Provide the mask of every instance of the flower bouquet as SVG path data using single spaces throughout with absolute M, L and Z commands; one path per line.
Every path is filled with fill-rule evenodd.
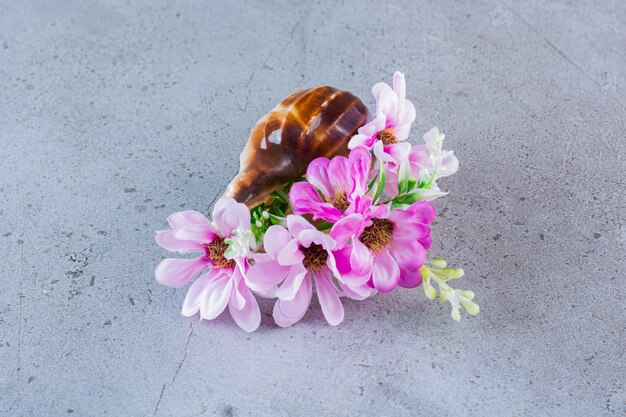
M 168 216 L 169 229 L 156 232 L 156 243 L 165 249 L 181 253 L 198 252 L 200 257 L 188 259 L 164 259 L 155 270 L 156 281 L 168 287 L 182 287 L 192 281 L 182 307 L 182 315 L 192 316 L 199 312 L 201 319 L 212 320 L 227 308 L 235 321 L 245 331 L 252 332 L 260 325 L 260 312 L 256 297 L 276 298 L 272 316 L 279 326 L 288 327 L 303 319 L 315 291 L 324 316 L 330 325 L 338 325 L 344 318 L 343 297 L 362 301 L 378 293 L 389 293 L 398 287 L 409 288 L 421 286 L 426 298 L 450 302 L 452 318 L 460 321 L 462 308 L 472 316 L 480 311 L 472 291 L 451 288 L 450 281 L 463 276 L 463 270 L 450 268 L 442 258 L 428 259 L 427 252 L 432 243 L 430 225 L 437 214 L 432 201 L 447 194 L 438 187 L 438 180 L 458 171 L 458 161 L 452 151 L 443 150 L 444 135 L 435 127 L 423 136 L 424 143 L 412 146 L 407 140 L 416 114 L 413 104 L 407 99 L 404 75 L 396 71 L 392 86 L 380 82 L 372 90 L 377 107 L 370 118 L 364 104 L 350 93 L 327 87 L 299 91 L 289 96 L 256 124 L 241 156 L 240 171 L 214 206 L 211 221 L 198 211 L 181 211 Z

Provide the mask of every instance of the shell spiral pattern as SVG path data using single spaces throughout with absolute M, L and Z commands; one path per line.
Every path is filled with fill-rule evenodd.
M 368 112 L 362 101 L 351 93 L 327 86 L 320 86 L 314 88 L 297 91 L 286 98 L 271 111 L 259 120 L 252 130 L 246 145 L 240 156 L 240 170 L 227 188 L 225 194 L 251 207 L 262 202 L 271 192 L 288 182 L 305 174 L 308 164 L 314 159 L 322 156 L 330 158 L 336 155 L 348 155 L 348 141 L 367 120 Z

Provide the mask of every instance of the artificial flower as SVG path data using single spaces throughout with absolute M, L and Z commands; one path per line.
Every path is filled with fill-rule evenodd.
M 389 161 L 399 163 L 405 159 L 410 151 L 411 145 L 405 142 L 409 135 L 411 125 L 415 119 L 416 115 L 415 107 L 406 97 L 406 86 L 404 74 L 396 71 L 393 77 L 393 88 L 384 82 L 377 83 L 372 90 L 376 103 L 376 114 L 373 120 L 360 128 L 357 135 L 353 136 L 349 143 L 349 148 L 353 149 L 360 145 L 373 150 L 377 158 L 385 162 Z
M 412 149 L 411 153 L 414 160 L 419 161 L 421 170 L 416 178 L 420 178 L 421 181 L 434 184 L 437 179 L 449 176 L 457 172 L 459 163 L 453 151 L 443 150 L 443 143 L 445 136 L 437 127 L 434 127 L 423 136 L 424 144 L 415 145 Z
M 295 182 L 291 188 L 289 195 L 294 214 L 313 214 L 313 220 L 322 219 L 334 223 L 345 215 L 354 212 L 357 208 L 358 199 L 364 196 L 368 189 L 368 176 L 371 164 L 371 154 L 363 147 L 358 147 L 351 151 L 348 158 L 341 156 L 335 156 L 332 160 L 322 157 L 316 159 L 311 162 L 306 173 L 306 182 Z
M 183 211 L 172 214 L 167 219 L 171 229 L 158 231 L 156 237 L 157 244 L 165 249 L 182 253 L 193 252 L 200 252 L 202 256 L 192 259 L 165 259 L 157 267 L 155 273 L 156 280 L 163 285 L 177 288 L 184 286 L 205 270 L 210 269 L 194 281 L 187 293 L 182 310 L 183 315 L 192 316 L 199 312 L 202 319 L 211 320 L 220 315 L 228 305 L 231 316 L 242 329 L 249 332 L 254 331 L 260 324 L 260 311 L 255 297 L 246 284 L 245 275 L 248 268 L 247 258 L 250 252 L 250 212 L 246 206 L 228 197 L 223 197 L 216 203 L 213 213 L 213 223 L 198 211 Z M 228 242 L 234 243 L 230 248 Z
M 444 259 L 438 258 L 431 261 L 421 268 L 420 272 L 423 277 L 423 290 L 428 299 L 433 300 L 437 295 L 437 290 L 432 286 L 431 281 L 433 281 L 437 284 L 439 291 L 439 298 L 441 302 L 449 301 L 451 308 L 451 315 L 454 320 L 460 321 L 461 317 L 460 309 L 464 308 L 468 314 L 474 316 L 478 314 L 480 309 L 478 305 L 473 300 L 475 295 L 473 291 L 456 289 L 449 286 L 448 281 L 462 277 L 465 272 L 461 269 L 453 269 L 447 267 L 447 263 Z
M 452 151 L 444 150 L 443 145 L 444 136 L 435 126 L 423 136 L 424 143 L 412 146 L 411 150 L 406 159 L 400 163 L 390 161 L 384 165 L 386 180 L 384 191 L 388 197 L 395 198 L 400 192 L 401 176 L 405 180 L 413 180 L 415 189 L 411 188 L 403 191 L 412 193 L 415 201 L 420 200 L 431 201 L 447 194 L 439 188 L 436 181 L 440 178 L 450 176 L 458 171 L 458 160 Z M 378 171 L 373 171 L 375 176 Z
M 280 284 L 274 293 L 278 299 L 274 307 L 273 316 L 277 324 L 282 327 L 288 327 L 299 321 L 308 309 L 313 293 L 312 284 L 314 280 L 322 312 L 330 325 L 337 325 L 343 320 L 344 312 L 340 297 L 340 292 L 333 282 L 333 276 L 337 274 L 332 250 L 336 247 L 336 242 L 328 235 L 319 231 L 301 216 L 289 215 L 287 219 L 287 228 L 279 225 L 273 225 L 267 230 L 264 239 L 265 254 L 254 255 L 255 263 L 247 274 L 251 285 L 265 291 Z
M 390 292 L 398 285 L 408 288 L 416 287 L 422 282 L 419 270 L 424 263 L 427 250 L 432 244 L 429 225 L 435 217 L 435 207 L 429 202 L 421 201 L 414 203 L 405 209 L 392 209 L 375 217 L 366 218 L 360 212 L 343 218 L 334 225 L 330 234 L 342 249 L 335 253 L 337 268 L 343 279 L 349 278 L 356 282 L 368 282 L 370 286 L 381 292 Z

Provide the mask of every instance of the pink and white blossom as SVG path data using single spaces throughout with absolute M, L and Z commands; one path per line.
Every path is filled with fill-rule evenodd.
M 321 157 L 312 161 L 307 170 L 305 182 L 297 182 L 292 185 L 289 195 L 294 214 L 313 214 L 313 220 L 322 219 L 331 222 L 335 222 L 346 215 L 355 212 L 358 208 L 358 201 L 368 190 L 368 177 L 371 165 L 371 153 L 363 147 L 358 147 L 351 151 L 348 158 L 341 156 L 336 156 L 331 160 Z
M 458 171 L 459 164 L 458 160 L 452 151 L 442 149 L 445 136 L 437 127 L 434 127 L 423 136 L 424 144 L 414 146 L 411 153 L 417 155 L 414 157 L 423 160 L 422 167 L 426 168 L 426 175 L 434 176 L 434 180 L 452 175 Z
M 344 311 L 340 298 L 343 293 L 335 284 L 333 278 L 337 273 L 333 252 L 337 243 L 328 235 L 319 231 L 301 216 L 289 215 L 287 219 L 287 227 L 273 225 L 267 231 L 264 237 L 265 254 L 254 255 L 255 262 L 248 274 L 248 279 L 255 289 L 266 292 L 272 291 L 278 299 L 274 307 L 273 316 L 276 323 L 282 327 L 288 327 L 299 321 L 307 311 L 312 297 L 314 281 L 321 309 L 327 321 L 332 325 L 337 325 L 344 319 Z M 349 289 L 350 295 L 366 293 L 367 289 Z
M 416 116 L 415 106 L 406 97 L 406 86 L 404 74 L 396 71 L 393 77 L 393 88 L 384 82 L 377 83 L 372 90 L 376 103 L 376 110 L 375 117 L 368 123 L 360 128 L 357 135 L 353 136 L 349 143 L 349 148 L 353 149 L 359 146 L 363 146 L 368 149 L 373 149 L 376 157 L 382 161 L 399 163 L 407 158 L 411 148 L 411 144 L 405 142 L 409 135 L 411 126 Z
M 458 171 L 458 160 L 452 151 L 443 149 L 444 136 L 435 126 L 423 136 L 424 143 L 412 146 L 411 150 L 406 159 L 400 163 L 392 162 L 385 163 L 386 182 L 384 190 L 386 195 L 392 198 L 398 195 L 398 187 L 399 177 L 403 176 L 402 170 L 406 168 L 406 174 L 418 181 L 420 200 L 431 201 L 448 193 L 440 190 L 436 182 L 440 178 L 450 176 Z
M 435 207 L 429 202 L 419 201 L 404 209 L 389 210 L 374 217 L 367 218 L 359 213 L 347 216 L 336 223 L 333 227 L 330 234 L 342 249 L 335 252 L 336 265 L 342 279 L 350 279 L 354 284 L 367 283 L 380 292 L 390 292 L 398 285 L 409 288 L 417 286 L 422 282 L 419 270 L 424 263 L 427 249 L 432 245 L 429 225 L 435 217 Z
M 183 287 L 204 271 L 207 271 L 197 278 L 190 287 L 183 305 L 182 314 L 186 316 L 192 316 L 199 312 L 202 319 L 211 320 L 220 315 L 228 305 L 231 316 L 242 329 L 249 332 L 253 331 L 260 325 L 260 311 L 255 297 L 246 283 L 245 275 L 249 267 L 247 260 L 250 249 L 245 247 L 250 235 L 250 213 L 247 207 L 228 197 L 223 197 L 215 204 L 212 223 L 203 214 L 196 211 L 182 211 L 170 215 L 167 220 L 172 229 L 158 231 L 156 237 L 157 244 L 167 250 L 183 253 L 200 252 L 200 257 L 189 259 L 167 258 L 157 266 L 155 273 L 156 280 L 161 284 L 172 287 Z M 229 240 L 236 240 L 235 250 L 229 251 Z

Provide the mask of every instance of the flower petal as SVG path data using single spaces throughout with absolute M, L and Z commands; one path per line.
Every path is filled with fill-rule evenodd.
M 385 147 L 385 152 L 391 156 L 394 160 L 397 165 L 400 165 L 403 161 L 407 160 L 411 150 L 411 144 L 407 142 L 400 142 Z
M 301 214 L 316 213 L 319 209 L 320 205 L 324 203 L 314 186 L 307 182 L 297 182 L 293 184 L 289 193 L 289 198 L 295 214 Z
M 279 298 L 285 300 L 290 300 L 294 298 L 297 292 L 298 292 L 307 273 L 307 271 L 304 267 L 298 266 L 293 266 L 290 270 L 282 285 L 278 289 L 275 294 Z
M 392 89 L 386 84 L 386 88 L 381 89 L 379 95 L 378 99 L 376 101 L 377 113 L 381 113 L 385 115 L 387 120 L 387 124 L 397 125 L 398 119 L 398 112 L 399 106 L 398 97 Z
M 393 90 L 398 97 L 399 103 L 404 103 L 406 96 L 406 86 L 405 77 L 403 73 L 396 71 L 393 76 Z
M 396 262 L 386 249 L 384 249 L 374 257 L 372 280 L 375 288 L 382 293 L 386 293 L 392 291 L 397 286 L 400 276 L 400 270 Z
M 433 204 L 427 201 L 419 201 L 412 204 L 407 210 L 413 213 L 415 217 L 416 221 L 421 223 L 430 224 L 434 219 L 436 215 L 436 210 Z
M 377 159 L 383 162 L 394 162 L 395 164 L 396 160 L 393 157 L 386 152 L 386 148 L 383 143 L 383 142 L 379 140 L 374 144 L 373 149 L 374 154 Z
M 213 281 L 211 283 L 205 292 L 201 304 L 200 310 L 202 319 L 211 320 L 217 317 L 223 312 L 227 305 L 231 295 L 233 285 L 233 281 L 230 275 L 223 273 Z
M 339 220 L 342 216 L 342 212 L 328 203 L 323 203 L 325 204 L 321 204 L 317 212 L 313 216 L 313 220 L 323 219 L 329 222 L 334 223 Z
M 156 232 L 155 240 L 158 245 L 163 248 L 170 251 L 175 251 L 180 253 L 193 252 L 204 252 L 204 245 L 196 242 L 176 239 L 174 236 L 175 232 L 172 230 L 162 230 Z
M 298 235 L 298 240 L 302 246 L 308 248 L 312 244 L 316 244 L 322 246 L 326 250 L 332 250 L 336 247 L 336 243 L 332 237 L 320 231 L 313 229 L 308 230 L 304 230 Z
M 351 191 L 351 187 L 349 175 L 349 168 L 348 159 L 342 156 L 335 156 L 330 162 L 328 169 L 328 174 L 330 182 L 333 187 L 333 193 L 329 196 L 334 196 L 335 192 L 338 191 L 347 193 Z
M 260 324 L 261 317 L 260 314 L 260 310 L 256 299 L 250 290 L 245 284 L 244 280 L 242 279 L 237 287 L 238 293 L 244 298 L 244 304 L 242 308 L 237 308 L 237 300 L 235 300 L 235 291 L 232 292 L 231 299 L 229 303 L 229 310 L 231 315 L 238 326 L 247 332 L 251 332 L 257 329 Z
M 352 239 L 352 249 L 350 257 L 350 262 L 352 273 L 360 276 L 369 275 L 372 270 L 373 266 L 373 258 L 371 253 L 369 249 L 358 239 Z
M 312 230 L 310 229 L 316 230 L 314 226 L 312 225 L 305 219 L 301 216 L 295 215 L 287 215 L 287 226 L 292 236 L 297 237 L 300 232 L 304 230 Z
M 422 281 L 422 277 L 419 269 L 416 271 L 410 271 L 401 269 L 400 279 L 398 284 L 402 287 L 407 288 L 412 288 L 416 287 L 420 285 Z
M 189 210 L 184 211 L 176 212 L 167 217 L 167 221 L 171 228 L 175 230 L 181 227 L 193 224 L 210 224 L 209 220 L 201 213 L 197 211 Z
M 453 154 L 451 150 L 447 155 L 443 157 L 437 176 L 441 178 L 449 176 L 457 172 L 459 165 L 458 159 Z
M 304 259 L 304 255 L 299 248 L 299 243 L 295 238 L 286 244 L 282 249 L 278 255 L 277 260 L 279 264 L 286 266 L 301 264 Z
M 333 252 L 333 256 L 336 266 L 336 272 L 340 281 L 352 287 L 364 285 L 371 278 L 371 265 L 365 274 L 360 276 L 355 274 L 350 263 L 350 259 L 352 252 L 352 246 L 347 246 L 338 251 Z
M 402 223 L 394 223 L 398 226 L 394 226 L 392 236 L 394 239 L 411 240 L 415 240 L 424 238 L 430 235 L 430 227 L 424 224 L 420 223 L 413 223 L 406 222 Z
M 389 248 L 391 254 L 401 269 L 411 271 L 416 271 L 423 266 L 426 256 L 426 252 L 422 246 L 415 240 L 393 240 Z
M 250 229 L 250 212 L 246 205 L 238 202 L 230 197 L 221 197 L 216 203 L 213 212 L 213 220 L 222 233 L 223 233 L 227 236 L 231 236 L 233 230 L 237 228 L 246 229 Z
M 330 235 L 337 243 L 337 248 L 340 248 L 346 245 L 350 238 L 360 233 L 364 227 L 364 219 L 362 215 L 357 213 L 346 216 L 335 223 L 331 230 Z
M 330 197 L 334 195 L 334 190 L 328 176 L 328 167 L 330 163 L 329 159 L 322 157 L 313 160 L 309 165 L 307 169 L 306 178 L 309 183 L 322 192 L 325 196 Z
M 212 270 L 201 276 L 191 284 L 188 290 L 183 304 L 181 313 L 185 316 L 190 317 L 194 315 L 199 311 L 205 292 L 209 287 L 211 282 L 219 276 L 218 270 L 212 268 Z
M 372 147 L 376 140 L 375 137 L 363 134 L 358 134 L 353 136 L 350 140 L 348 144 L 348 149 L 354 149 L 362 146 L 368 149 Z
M 354 210 L 354 213 L 359 213 L 364 214 L 365 218 L 367 219 L 371 218 L 370 213 L 370 209 L 372 206 L 372 199 L 367 196 L 356 196 L 354 200 L 354 205 L 348 210 Z
M 244 280 L 240 270 L 237 269 L 232 272 L 231 279 L 233 281 L 233 285 L 232 292 L 230 298 L 229 305 L 232 304 L 234 308 L 239 309 L 244 309 L 246 301 L 243 295 L 239 290 L 240 282 Z
M 386 180 L 384 188 L 384 192 L 387 197 L 393 198 L 398 195 L 398 174 L 394 171 L 397 169 L 393 163 L 388 163 L 385 168 L 386 174 Z
M 383 82 L 379 82 L 374 85 L 372 89 L 372 93 L 376 102 L 380 101 L 380 97 L 383 93 L 387 94 L 390 92 L 394 93 L 393 92 L 391 88 L 387 83 Z
M 430 235 L 423 238 L 418 239 L 418 241 L 422 246 L 425 249 L 429 249 L 432 245 L 432 238 Z
M 352 286 L 344 283 L 340 283 L 343 293 L 349 298 L 355 300 L 363 300 L 369 297 L 374 294 L 376 290 L 372 288 L 368 285 Z
M 344 315 L 344 311 L 337 289 L 333 283 L 330 275 L 327 271 L 323 271 L 314 274 L 314 278 L 318 297 L 322 311 L 329 324 L 336 326 L 343 321 Z
M 368 124 L 359 129 L 359 133 L 361 133 L 361 129 L 367 130 L 369 132 L 374 136 L 382 130 L 386 128 L 387 119 L 385 115 L 381 113 L 377 113 L 375 118 Z
M 350 257 L 352 249 L 351 246 L 346 246 L 342 248 L 333 252 L 333 256 L 335 260 L 335 264 L 340 276 L 351 273 L 352 269 L 350 265 Z
M 443 139 L 440 139 L 441 135 L 437 127 L 433 127 L 432 129 L 427 132 L 423 135 L 423 140 L 426 145 L 427 149 L 431 152 L 435 153 L 439 151 L 439 142 Z
M 388 204 L 380 204 L 376 206 L 373 207 L 368 214 L 368 219 L 375 218 L 383 219 L 387 219 L 389 216 L 391 203 L 386 203 Z
M 179 240 L 191 241 L 199 243 L 211 243 L 217 236 L 214 228 L 212 225 L 204 224 L 192 224 L 194 225 L 189 225 L 178 228 L 174 233 L 174 237 Z
M 399 113 L 398 118 L 398 127 L 396 128 L 397 140 L 406 140 L 409 135 L 411 125 L 416 117 L 416 112 L 415 107 L 412 102 L 408 100 L 404 100 L 403 106 Z
M 287 229 L 282 226 L 278 225 L 273 225 L 268 228 L 266 232 L 263 240 L 266 253 L 274 259 L 276 259 L 281 250 L 284 248 L 287 243 L 293 239 L 291 235 Z
M 351 139 L 348 145 L 349 149 L 353 149 L 359 146 L 363 146 L 369 150 L 375 143 L 377 141 L 376 136 L 381 130 L 385 129 L 386 125 L 386 118 L 384 114 L 378 113 L 374 119 L 358 129 L 358 134 Z
M 257 261 L 258 254 L 255 258 L 255 263 L 246 274 L 246 278 L 248 282 L 249 287 L 256 291 L 264 291 L 269 289 L 283 281 L 290 270 L 290 267 L 281 265 L 275 260 L 269 259 L 264 262 Z
M 350 174 L 353 184 L 350 193 L 352 197 L 364 195 L 367 191 L 368 185 L 368 178 L 371 165 L 371 155 L 369 151 L 363 147 L 359 147 L 352 150 L 349 155 L 349 166 Z
M 305 279 L 304 283 L 300 287 L 300 289 L 296 295 L 292 300 L 277 300 L 273 312 L 273 317 L 277 325 L 281 327 L 288 327 L 299 321 L 305 314 L 310 304 L 312 293 L 312 285 L 310 279 Z
M 178 288 L 185 285 L 199 273 L 204 269 L 209 266 L 209 261 L 205 256 L 193 259 L 176 259 L 168 258 L 160 262 L 155 271 L 155 279 L 161 284 L 166 286 Z

